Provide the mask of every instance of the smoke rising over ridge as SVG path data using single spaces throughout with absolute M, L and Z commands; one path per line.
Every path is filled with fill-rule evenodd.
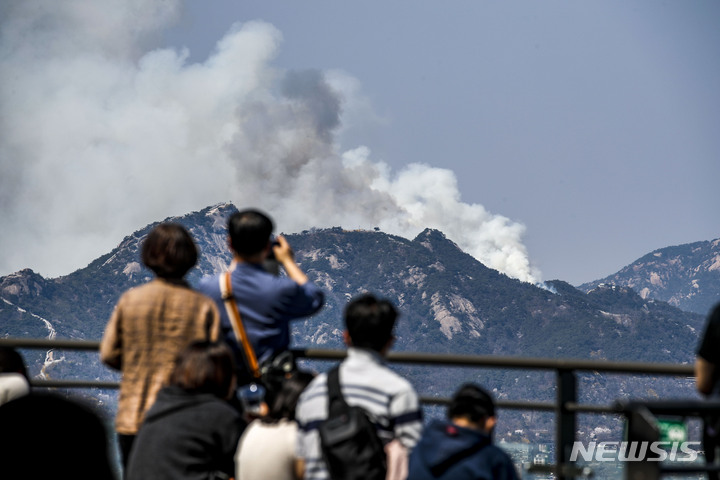
M 342 124 L 343 106 L 351 105 L 355 90 L 342 77 L 315 70 L 282 71 L 271 65 L 282 41 L 281 33 L 270 24 L 252 21 L 233 25 L 210 56 L 201 63 L 189 63 L 187 50 L 152 48 L 152 42 L 180 15 L 179 2 L 108 0 L 93 2 L 50 2 L 21 0 L 6 2 L 0 10 L 0 218 L 1 225 L 0 276 L 28 266 L 49 277 L 69 273 L 112 249 L 124 235 L 153 221 L 225 201 L 262 208 L 272 214 L 280 231 L 291 232 L 313 227 L 373 228 L 411 238 L 427 227 L 438 229 L 483 263 L 523 281 L 540 282 L 540 275 L 531 265 L 521 240 L 525 227 L 484 209 L 481 205 L 462 203 L 453 171 L 412 163 L 398 172 L 372 157 L 370 149 L 361 145 L 347 150 L 336 143 L 336 133 Z

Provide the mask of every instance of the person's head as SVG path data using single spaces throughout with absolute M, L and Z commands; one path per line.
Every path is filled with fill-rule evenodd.
M 2 346 L 0 349 L 0 373 L 18 373 L 22 375 L 27 379 L 29 378 L 23 358 L 14 348 Z
M 232 352 L 228 346 L 222 341 L 215 342 L 197 341 L 190 344 L 178 354 L 175 366 L 170 377 L 170 385 L 179 387 L 186 391 L 196 393 L 208 393 L 224 399 L 230 397 L 234 389 L 234 379 L 235 365 Z
M 272 220 L 265 214 L 258 210 L 252 209 L 242 210 L 231 215 L 228 221 L 228 230 L 231 247 L 235 254 L 245 258 L 257 255 L 269 248 L 270 240 L 274 227 Z
M 285 379 L 279 391 L 275 396 L 269 407 L 265 420 L 272 422 L 283 419 L 294 420 L 297 403 L 300 395 L 314 377 L 312 373 L 301 371 L 296 371 L 289 377 Z
M 474 384 L 467 383 L 461 386 L 454 395 L 448 407 L 447 414 L 448 418 L 453 422 L 464 421 L 468 427 L 486 431 L 491 431 L 495 424 L 495 405 L 494 400 L 490 393 L 481 387 Z
M 353 299 L 346 305 L 344 314 L 346 330 L 351 345 L 356 347 L 369 349 L 380 352 L 390 345 L 393 339 L 393 331 L 398 312 L 388 300 L 376 298 L 374 295 L 367 293 Z
M 143 264 L 150 269 L 160 278 L 180 279 L 197 263 L 198 251 L 195 243 L 190 235 L 184 227 L 175 223 L 162 223 L 151 230 L 143 243 L 141 256 Z
M 108 433 L 98 411 L 83 401 L 67 399 L 58 395 L 34 392 L 11 401 L 0 406 L 0 450 L 2 458 L 3 479 L 11 471 L 10 478 L 45 478 L 49 474 L 62 478 L 105 480 L 115 480 Z M 41 449 L 43 461 L 39 462 L 37 456 L 38 440 L 53 439 L 51 447 Z

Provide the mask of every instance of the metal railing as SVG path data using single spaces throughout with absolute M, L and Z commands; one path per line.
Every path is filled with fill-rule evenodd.
M 520 401 L 497 401 L 497 408 L 502 409 L 536 410 L 555 412 L 555 465 L 534 467 L 535 471 L 546 471 L 554 474 L 558 480 L 564 480 L 587 474 L 585 470 L 577 467 L 570 459 L 576 431 L 578 413 L 610 413 L 620 415 L 628 414 L 627 406 L 619 403 L 607 405 L 582 404 L 578 402 L 577 372 L 594 372 L 692 377 L 694 373 L 692 365 L 665 364 L 637 362 L 612 362 L 608 361 L 510 357 L 504 356 L 436 354 L 405 352 L 392 352 L 387 355 L 387 361 L 394 363 L 441 366 L 474 367 L 531 370 L 546 370 L 555 372 L 556 386 L 556 397 L 554 402 Z M 26 349 L 60 349 L 94 351 L 99 349 L 99 341 L 77 340 L 13 338 L 0 338 L 0 345 Z M 116 388 L 120 385 L 116 382 L 66 380 L 32 379 L 33 386 L 42 387 L 87 388 Z M 338 360 L 344 358 L 345 351 L 309 348 L 293 350 L 297 357 L 315 360 Z M 420 402 L 429 405 L 448 404 L 449 398 L 421 397 Z M 690 416 L 697 408 L 698 400 L 689 400 L 687 404 Z

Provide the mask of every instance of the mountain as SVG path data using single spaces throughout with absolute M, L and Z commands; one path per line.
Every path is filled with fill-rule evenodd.
M 377 231 L 349 230 L 338 227 L 287 235 L 302 269 L 327 292 L 326 306 L 311 319 L 294 324 L 293 345 L 342 348 L 342 310 L 349 298 L 368 290 L 390 299 L 400 311 L 395 350 L 441 353 L 596 359 L 601 360 L 690 363 L 705 318 L 679 309 L 667 303 L 640 297 L 633 289 L 621 286 L 599 286 L 586 293 L 562 281 L 553 281 L 543 288 L 515 280 L 478 262 L 438 231 L 427 229 L 411 240 Z M 140 244 L 154 224 L 127 236 L 114 250 L 72 274 L 48 280 L 28 269 L 0 278 L 0 334 L 4 336 L 45 337 L 51 332 L 59 338 L 99 339 L 113 307 L 122 292 L 151 278 L 151 273 L 139 263 Z M 395 367 L 410 378 L 422 395 L 449 395 L 462 381 L 475 381 L 494 388 L 499 399 L 552 401 L 555 396 L 552 374 L 509 370 L 402 366 Z M 202 251 L 198 265 L 189 273 L 188 280 L 195 285 L 201 277 L 221 270 L 230 260 L 226 239 L 226 218 L 236 207 L 224 203 L 171 220 L 186 225 Z M 688 396 L 694 393 L 687 380 L 638 379 L 630 376 L 610 378 L 591 373 L 583 375 L 582 401 L 604 404 L 619 396 Z M 96 353 L 67 353 L 49 359 L 43 354 L 29 360 L 31 373 L 43 372 L 56 378 L 118 378 L 115 374 L 99 364 Z M 518 412 L 505 418 L 507 428 L 552 432 L 548 419 Z M 101 401 L 113 403 L 112 394 L 103 394 Z
M 578 287 L 582 291 L 588 292 L 602 284 L 624 286 L 636 290 L 642 298 L 661 300 L 684 310 L 707 315 L 715 304 L 720 303 L 720 238 L 710 241 L 706 241 L 658 249 L 642 257 L 614 274 L 599 280 L 583 284 Z

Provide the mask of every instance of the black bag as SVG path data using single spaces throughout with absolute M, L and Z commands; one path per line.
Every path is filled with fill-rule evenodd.
M 259 382 L 263 384 L 266 389 L 267 400 L 268 405 L 272 405 L 272 402 L 286 380 L 298 371 L 297 363 L 294 355 L 291 351 L 287 350 L 277 354 L 261 364 L 259 368 L 260 372 Z
M 328 374 L 328 418 L 320 424 L 319 431 L 322 454 L 332 480 L 384 480 L 387 472 L 386 457 L 382 441 L 378 437 L 376 427 L 370 420 L 365 410 L 356 406 L 349 406 L 344 399 L 340 390 L 339 366 L 332 369 Z

